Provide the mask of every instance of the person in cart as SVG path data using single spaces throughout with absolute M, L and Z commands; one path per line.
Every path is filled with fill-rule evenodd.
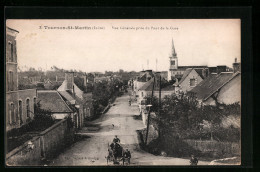
M 113 138 L 113 143 L 120 143 L 120 140 L 117 136 L 116 134 L 114 140 Z

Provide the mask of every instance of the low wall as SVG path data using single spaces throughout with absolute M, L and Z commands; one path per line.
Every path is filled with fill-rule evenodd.
M 42 153 L 42 157 L 47 158 L 51 158 L 56 155 L 56 153 L 63 149 L 65 146 L 65 145 L 69 144 L 70 140 L 74 140 L 72 139 L 73 138 L 73 134 L 72 136 L 73 128 L 69 129 L 68 127 L 67 120 L 65 119 L 62 120 L 52 126 L 41 133 L 40 133 Z M 70 135 L 72 138 L 70 138 L 70 137 L 69 137 Z
M 238 143 L 224 142 L 210 141 L 192 140 L 184 140 L 187 144 L 191 146 L 196 150 L 198 150 L 202 152 L 215 152 L 231 154 L 236 155 L 240 155 L 240 144 Z
M 53 157 L 67 145 L 68 145 L 74 141 L 74 130 L 73 128 L 69 128 L 68 125 L 67 119 L 63 119 L 39 134 L 39 135 L 34 137 L 31 141 L 35 147 L 31 150 L 27 149 L 28 141 L 21 146 L 16 148 L 10 152 L 6 155 L 6 164 L 10 166 L 36 165 L 40 164 L 42 159 L 49 159 Z
M 41 157 L 41 149 L 40 138 L 38 135 L 31 140 L 34 146 L 34 149 L 30 150 L 28 150 L 27 145 L 28 145 L 28 141 L 22 145 L 16 148 L 10 152 L 6 155 L 6 164 L 7 166 L 32 165 L 36 165 L 40 163 Z

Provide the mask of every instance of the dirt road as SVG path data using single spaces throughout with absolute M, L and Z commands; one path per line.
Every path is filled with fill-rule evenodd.
M 132 155 L 131 161 L 131 165 L 137 166 L 146 165 L 189 165 L 189 160 L 185 159 L 168 157 L 156 156 L 141 150 L 138 145 L 138 142 L 136 130 L 142 129 L 145 127 L 141 120 L 136 120 L 132 117 L 139 114 L 138 108 L 137 104 L 128 105 L 129 96 L 126 93 L 124 96 L 118 97 L 114 103 L 115 105 L 111 107 L 107 113 L 102 115 L 99 119 L 93 121 L 86 127 L 81 130 L 79 134 L 86 137 L 85 138 L 77 142 L 67 149 L 49 164 L 51 166 L 100 166 L 107 165 L 105 156 L 107 155 L 108 144 L 112 141 L 115 135 L 116 135 L 120 138 L 122 147 L 129 149 Z M 201 162 L 200 160 L 199 165 L 205 165 L 210 162 Z M 113 165 L 111 161 L 108 165 Z

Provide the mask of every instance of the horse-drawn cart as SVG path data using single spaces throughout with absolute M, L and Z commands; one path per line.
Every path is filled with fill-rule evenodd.
M 111 149 L 111 145 L 109 143 L 108 146 L 108 155 L 106 156 L 107 162 L 108 165 L 110 163 L 108 162 L 113 162 L 113 164 L 122 165 L 126 164 L 124 163 L 130 164 L 130 157 L 126 157 L 125 155 L 125 151 L 121 145 L 117 144 L 118 145 L 120 146 L 112 148 Z

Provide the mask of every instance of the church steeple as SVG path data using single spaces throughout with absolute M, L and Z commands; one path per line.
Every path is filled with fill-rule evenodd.
M 176 51 L 175 50 L 173 39 L 172 40 L 172 57 L 176 57 L 177 55 Z
M 170 65 L 169 67 L 168 80 L 172 80 L 175 76 L 176 73 L 175 72 L 178 68 L 178 59 L 177 54 L 175 50 L 173 39 L 172 40 L 172 45 L 171 50 L 172 48 L 171 52 L 172 51 L 170 56 L 169 59 Z

